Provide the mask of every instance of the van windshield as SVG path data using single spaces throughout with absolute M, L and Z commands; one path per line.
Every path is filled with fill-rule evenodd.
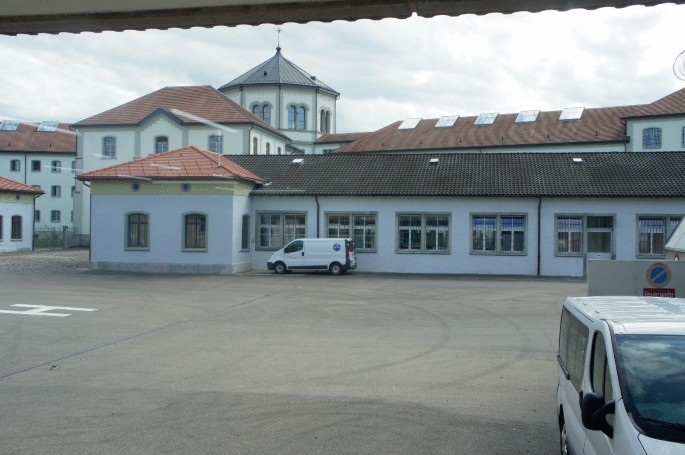
M 619 374 L 626 407 L 633 415 L 634 421 L 649 437 L 681 442 L 685 442 L 685 336 L 629 335 L 616 335 L 619 360 Z

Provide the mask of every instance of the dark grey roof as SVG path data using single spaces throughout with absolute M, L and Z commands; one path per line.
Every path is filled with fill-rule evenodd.
M 466 153 L 442 154 L 338 154 L 301 156 L 302 164 L 293 164 L 294 156 L 231 155 L 231 160 L 272 184 L 254 189 L 254 195 L 382 196 L 543 197 L 685 197 L 685 152 L 628 152 L 598 153 Z M 438 163 L 430 163 L 431 158 L 438 158 Z M 583 162 L 573 162 L 579 158 Z
M 315 77 L 311 75 L 290 61 L 283 57 L 279 46 L 275 55 L 270 59 L 266 61 L 230 82 L 219 88 L 220 91 L 239 86 L 252 85 L 270 85 L 277 84 L 309 87 L 323 89 L 338 97 L 339 93 L 332 88 Z

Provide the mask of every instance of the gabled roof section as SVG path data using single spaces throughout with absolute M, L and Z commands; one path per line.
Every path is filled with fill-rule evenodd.
M 685 87 L 660 99 L 650 104 L 644 106 L 635 114 L 627 117 L 638 117 L 661 116 L 676 115 L 685 114 Z
M 78 175 L 77 179 L 86 181 L 101 180 L 126 180 L 135 179 L 170 180 L 181 179 L 212 180 L 244 180 L 263 185 L 266 181 L 260 177 L 240 166 L 225 156 L 192 146 L 183 148 L 159 154 L 150 155 L 143 158 L 84 173 Z
M 371 133 L 363 132 L 358 132 L 356 133 L 335 133 L 337 134 L 330 133 L 324 134 L 315 141 L 316 144 L 328 144 L 347 143 L 355 141 Z
M 64 154 L 76 154 L 76 133 L 67 123 L 58 123 L 56 130 L 49 132 L 38 131 L 41 122 L 21 122 L 15 131 L 0 131 L 0 152 L 34 152 Z
M 199 124 L 197 120 L 173 113 L 178 110 L 209 121 L 215 123 L 227 125 L 234 124 L 254 124 L 281 137 L 288 138 L 284 134 L 210 86 L 181 86 L 179 87 L 166 87 L 139 98 L 73 124 L 76 128 L 92 126 L 121 126 L 140 125 L 156 114 L 161 114 L 165 115 L 181 124 Z
M 634 153 L 618 152 L 558 153 L 548 154 L 522 153 L 460 153 L 440 154 L 438 163 L 431 162 L 432 155 L 424 153 L 408 154 L 394 154 L 390 153 L 309 155 L 302 157 L 302 163 L 292 164 L 293 157 L 241 155 L 232 157 L 236 163 L 270 181 L 270 185 L 253 190 L 253 195 L 304 196 L 371 196 L 529 197 L 623 197 L 640 198 L 685 197 L 685 152 Z
M 31 186 L 20 183 L 6 178 L 0 177 L 0 192 L 21 193 L 40 195 L 45 194 L 44 191 Z
M 410 130 L 399 129 L 401 122 L 396 122 L 338 149 L 337 153 L 354 152 L 408 152 L 426 150 L 465 150 L 482 149 L 523 146 L 627 142 L 624 124 L 622 118 L 638 111 L 640 106 L 626 106 L 609 108 L 585 109 L 581 118 L 573 121 L 559 121 L 561 111 L 540 112 L 535 121 L 522 123 L 516 123 L 517 114 L 498 114 L 492 124 L 476 125 L 477 116 L 460 116 L 451 127 L 435 128 L 439 119 L 425 119 L 419 122 L 415 128 Z
M 273 57 L 228 83 L 219 88 L 220 91 L 240 86 L 253 85 L 285 85 L 316 88 L 326 91 L 336 96 L 340 96 L 338 92 L 312 75 L 308 73 L 284 57 L 281 52 L 281 48 L 277 47 L 276 53 Z

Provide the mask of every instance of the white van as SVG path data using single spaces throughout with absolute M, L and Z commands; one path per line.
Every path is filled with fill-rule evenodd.
M 562 454 L 607 454 L 628 455 L 633 454 L 664 455 L 685 454 L 685 299 L 649 297 L 569 297 L 564 301 L 561 318 L 558 356 L 559 370 L 559 382 L 557 392 L 557 407 Z
M 355 244 L 351 239 L 337 238 L 305 238 L 292 241 L 282 249 L 274 253 L 267 262 L 267 268 L 279 274 L 294 270 L 327 270 L 335 276 L 356 268 L 356 261 Z

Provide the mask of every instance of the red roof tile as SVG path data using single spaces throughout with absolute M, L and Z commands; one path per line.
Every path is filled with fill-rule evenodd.
M 80 174 L 76 178 L 84 181 L 138 178 L 163 179 L 167 180 L 176 179 L 198 179 L 202 180 L 221 179 L 236 179 L 250 181 L 261 184 L 267 181 L 238 165 L 225 156 L 192 146 L 158 154 L 150 155 L 143 158 Z
M 189 124 L 198 124 L 196 120 L 175 114 L 173 110 L 179 110 L 215 123 L 224 124 L 255 124 L 277 135 L 287 138 L 284 134 L 210 86 L 187 86 L 183 87 L 166 87 L 96 115 L 80 121 L 71 126 L 78 127 L 124 125 L 138 125 L 157 113 L 162 112 L 180 123 Z
M 76 134 L 67 123 L 60 123 L 57 130 L 53 132 L 38 132 L 37 130 L 40 123 L 36 123 L 22 122 L 15 131 L 0 131 L 0 152 L 39 152 L 76 154 Z
M 0 178 L 0 191 L 6 192 L 25 193 L 40 195 L 45 193 L 44 191 L 28 185 L 23 184 L 19 182 L 1 177 Z

